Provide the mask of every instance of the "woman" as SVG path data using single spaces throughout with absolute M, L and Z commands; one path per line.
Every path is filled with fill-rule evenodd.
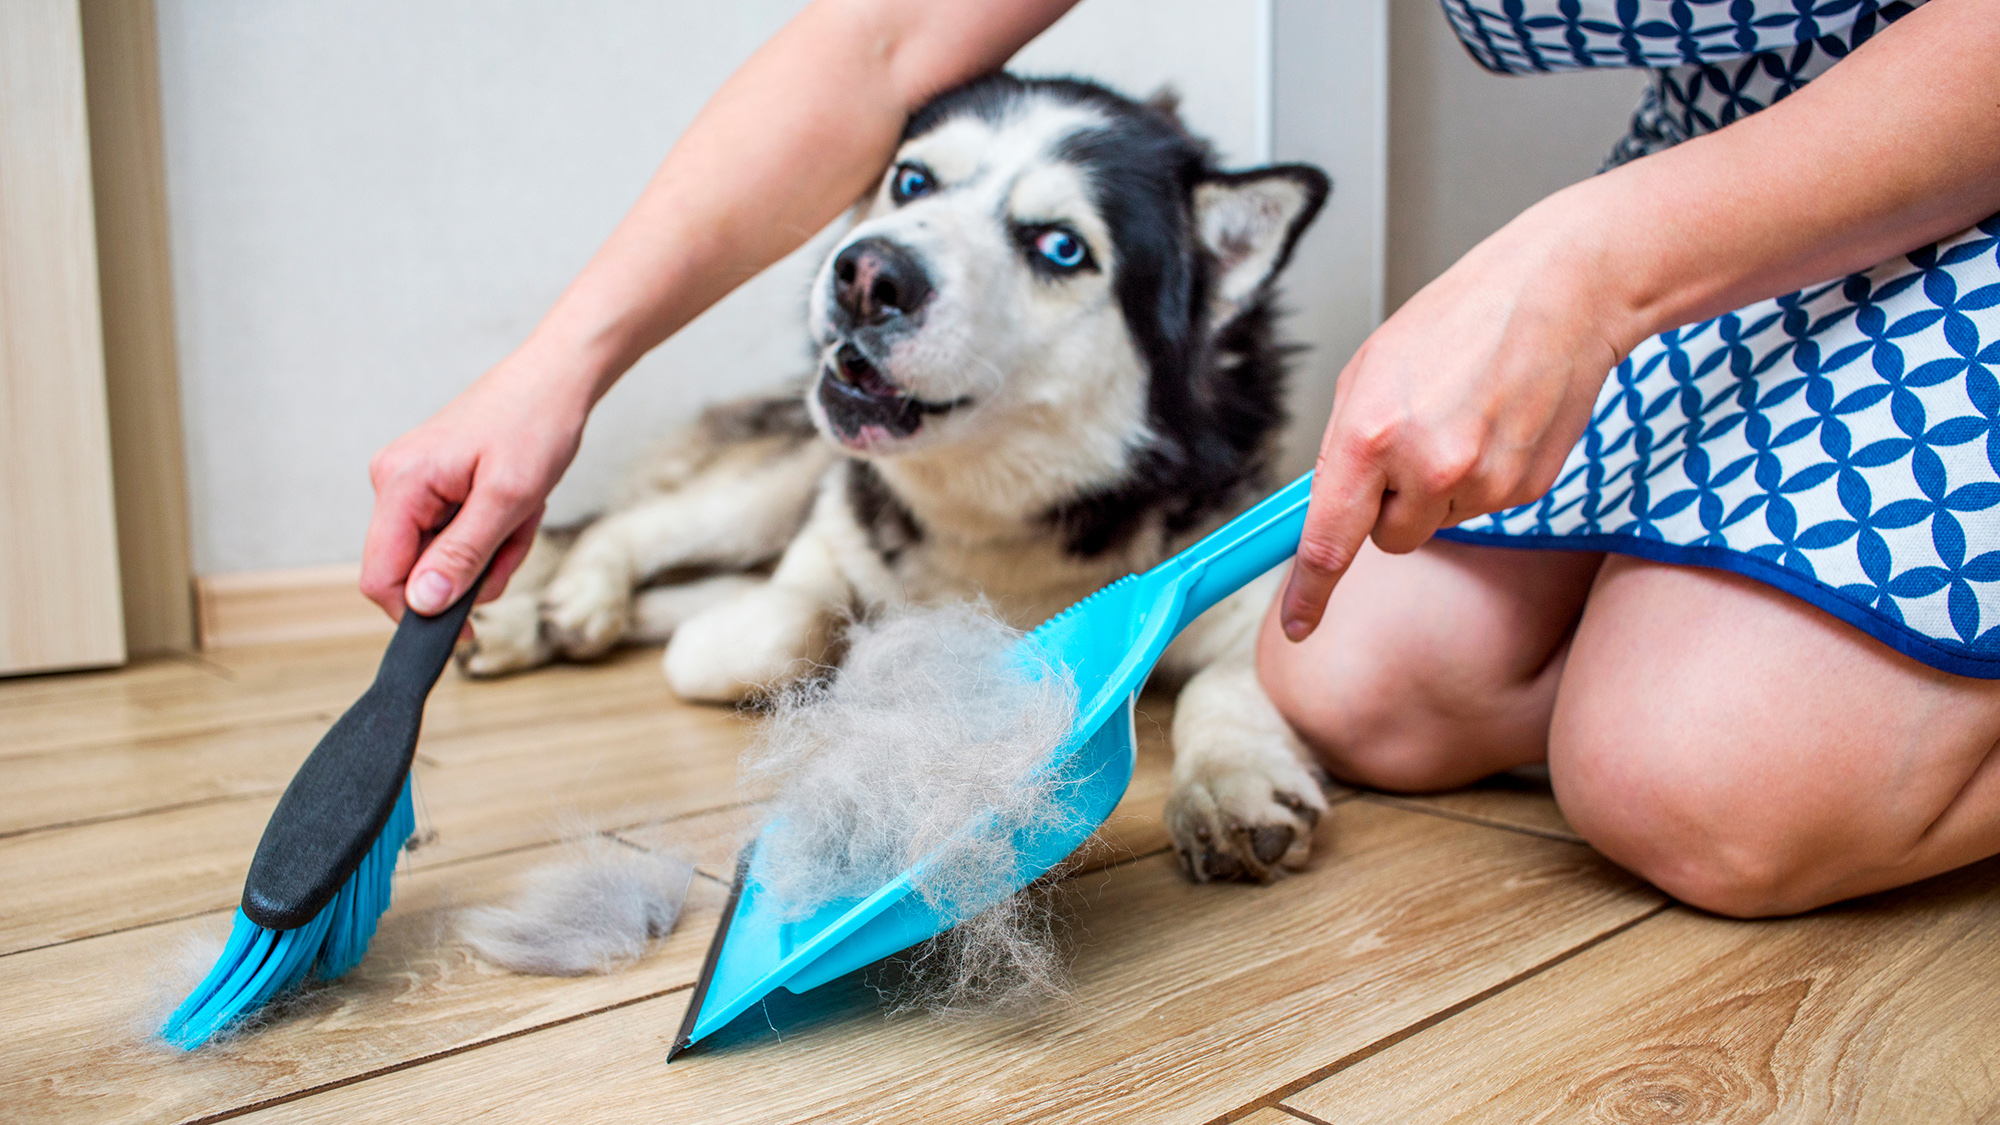
M 1995 471 L 2000 286 L 2000 6 L 1981 0 L 1648 0 L 1566 14 L 1551 0 L 1506 15 L 1447 0 L 1448 15 L 1474 55 L 1494 70 L 1542 70 L 1568 65 L 1663 65 L 1614 169 L 1538 203 L 1472 251 L 1381 325 L 1342 372 L 1299 558 L 1260 643 L 1261 670 L 1274 699 L 1337 777 L 1390 789 L 1435 790 L 1545 758 L 1564 813 L 1599 850 L 1687 902 L 1732 915 L 1782 914 L 1906 883 L 2000 851 L 2000 631 L 2000 474 Z M 937 4 L 911 0 L 820 0 L 733 76 L 674 148 L 633 210 L 528 341 L 442 412 L 380 453 L 362 588 L 392 614 L 442 609 L 498 550 L 491 596 L 523 554 L 545 497 L 574 453 L 588 409 L 639 355 L 830 220 L 879 175 L 909 111 L 940 91 L 999 65 L 1073 1 Z M 424 536 L 456 504 L 463 508 L 434 542 Z

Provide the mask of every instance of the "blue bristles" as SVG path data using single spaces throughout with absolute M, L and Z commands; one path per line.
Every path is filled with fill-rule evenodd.
M 347 973 L 360 962 L 392 895 L 391 877 L 402 847 L 414 832 L 415 823 L 410 784 L 407 780 L 381 834 L 329 905 L 297 930 L 275 931 L 253 923 L 239 907 L 224 951 L 207 976 L 168 1018 L 160 1034 L 169 1044 L 192 1050 L 276 996 L 313 978 L 330 981 Z

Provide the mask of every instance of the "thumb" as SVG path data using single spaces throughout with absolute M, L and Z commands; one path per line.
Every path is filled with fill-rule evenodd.
M 452 520 L 421 553 L 405 589 L 407 605 L 418 614 L 433 616 L 453 604 L 474 585 L 489 559 L 522 520 L 511 504 L 503 503 L 488 490 L 476 490 Z

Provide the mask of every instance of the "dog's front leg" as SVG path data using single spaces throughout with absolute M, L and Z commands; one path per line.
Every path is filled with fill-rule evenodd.
M 1167 825 L 1185 872 L 1196 881 L 1241 880 L 1271 882 L 1285 870 L 1302 868 L 1309 856 L 1314 828 L 1327 808 L 1320 772 L 1311 764 L 1308 752 L 1265 693 L 1255 669 L 1254 642 L 1257 621 L 1276 583 L 1267 577 L 1214 607 L 1185 637 L 1196 670 L 1177 696 L 1172 727 L 1174 753 L 1173 784 L 1166 811 Z
M 498 599 L 475 607 L 470 618 L 472 637 L 459 643 L 454 653 L 462 673 L 476 678 L 493 677 L 541 666 L 550 660 L 554 652 L 541 625 L 540 596 L 562 561 L 569 545 L 569 537 L 537 530 L 528 553 L 513 574 L 506 592 Z
M 818 516 L 786 549 L 772 578 L 686 620 L 673 634 L 662 661 L 670 687 L 685 699 L 731 703 L 796 680 L 820 666 L 828 654 L 836 617 L 853 597 L 831 542 L 816 526 Z
M 601 656 L 634 630 L 634 590 L 649 577 L 675 567 L 704 566 L 734 569 L 756 565 L 775 556 L 802 523 L 828 455 L 816 446 L 803 446 L 776 456 L 757 456 L 760 450 L 746 447 L 729 452 L 698 476 L 676 488 L 607 514 L 584 531 L 541 596 L 541 614 L 549 640 L 565 655 L 581 660 Z

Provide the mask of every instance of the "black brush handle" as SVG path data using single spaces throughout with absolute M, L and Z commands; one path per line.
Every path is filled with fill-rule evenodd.
M 270 930 L 292 930 L 304 925 L 325 909 L 375 844 L 399 798 L 412 762 L 426 699 L 447 664 L 484 577 L 443 613 L 428 618 L 406 609 L 369 689 L 338 719 L 301 766 L 285 790 L 256 850 L 244 890 L 241 909 L 250 920 Z

